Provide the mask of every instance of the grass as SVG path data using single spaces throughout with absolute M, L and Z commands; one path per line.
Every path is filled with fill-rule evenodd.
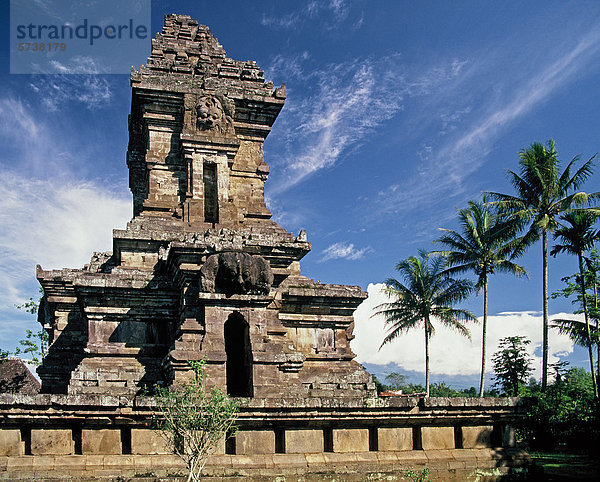
M 542 469 L 536 472 L 539 477 L 533 480 L 556 481 L 587 480 L 600 480 L 600 459 L 596 456 L 585 454 L 579 454 L 539 452 L 529 452 L 536 466 Z

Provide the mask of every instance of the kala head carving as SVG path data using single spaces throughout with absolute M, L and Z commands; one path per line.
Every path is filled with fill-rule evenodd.
M 211 95 L 204 95 L 198 99 L 196 104 L 197 128 L 203 131 L 215 131 L 221 134 L 225 134 L 233 128 L 233 122 L 234 104 L 228 99 Z

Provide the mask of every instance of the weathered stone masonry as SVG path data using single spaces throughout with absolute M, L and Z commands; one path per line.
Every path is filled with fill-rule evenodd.
M 264 186 L 269 170 L 262 157 L 263 142 L 285 101 L 285 85 L 274 90 L 255 63 L 230 60 L 207 28 L 186 17 L 168 16 L 162 33 L 152 43 L 152 54 L 140 72 L 132 71 L 132 104 L 129 124 L 130 140 L 127 156 L 135 216 L 124 231 L 114 231 L 114 252 L 97 254 L 83 270 L 41 271 L 37 275 L 46 293 L 41 319 L 52 336 L 49 354 L 40 372 L 43 393 L 134 395 L 144 385 L 176 382 L 190 372 L 187 361 L 207 356 L 211 383 L 226 387 L 229 374 L 242 370 L 254 380 L 238 381 L 249 386 L 236 394 L 267 398 L 322 396 L 360 398 L 374 393 L 373 381 L 355 361 L 348 342 L 352 337 L 352 313 L 365 296 L 359 287 L 323 285 L 300 275 L 299 260 L 311 249 L 304 234 L 292 235 L 272 221 L 264 200 Z M 239 329 L 227 330 L 228 323 L 239 325 Z M 226 349 L 229 343 L 244 351 Z
M 38 318 L 50 335 L 49 352 L 38 372 L 42 380 L 42 394 L 36 397 L 0 396 L 0 469 L 5 475 L 40 476 L 71 470 L 74 476 L 107 476 L 161 473 L 181 466 L 171 464 L 159 437 L 145 426 L 151 413 L 151 401 L 139 393 L 151 384 L 178 384 L 191 375 L 188 360 L 208 359 L 208 381 L 241 399 L 240 434 L 210 460 L 207 470 L 215 475 L 300 474 L 350 467 L 355 473 L 397 470 L 400 466 L 437 464 L 442 471 L 513 464 L 516 453 L 491 448 L 511 445 L 511 425 L 519 416 L 518 401 L 378 399 L 372 378 L 355 360 L 349 344 L 353 337 L 353 312 L 366 296 L 360 287 L 322 284 L 301 275 L 300 260 L 311 250 L 304 231 L 294 236 L 273 221 L 264 201 L 264 185 L 270 170 L 263 158 L 263 143 L 285 102 L 286 86 L 274 88 L 254 62 L 230 60 L 207 27 L 186 16 L 168 15 L 145 67 L 131 73 L 132 97 L 127 158 L 134 216 L 125 229 L 113 231 L 113 252 L 95 254 L 85 268 L 36 272 L 45 293 Z M 53 458 L 37 469 L 30 455 Z M 482 450 L 467 463 L 467 450 Z

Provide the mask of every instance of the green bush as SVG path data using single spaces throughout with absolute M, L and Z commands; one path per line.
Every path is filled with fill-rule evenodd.
M 600 442 L 598 419 L 598 408 L 594 400 L 591 375 L 584 368 L 570 368 L 563 373 L 559 373 L 554 383 L 548 386 L 543 393 L 540 386 L 537 382 L 529 384 L 524 391 L 524 395 L 534 397 L 535 403 L 528 409 L 527 420 L 521 432 L 524 438 L 531 449 L 552 450 L 564 447 L 571 449 L 584 449 Z

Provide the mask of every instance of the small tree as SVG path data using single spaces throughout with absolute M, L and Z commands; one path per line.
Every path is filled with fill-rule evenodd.
M 518 396 L 520 387 L 524 385 L 528 379 L 532 371 L 531 364 L 531 359 L 527 352 L 526 347 L 531 342 L 526 337 L 520 336 L 513 336 L 500 339 L 499 349 L 493 356 L 492 363 L 495 374 L 494 379 L 495 381 L 494 386 L 502 389 L 504 393 L 510 396 Z
M 408 376 L 396 372 L 392 372 L 385 377 L 385 381 L 389 387 L 393 389 L 398 390 L 402 389 L 408 382 Z
M 28 354 L 31 356 L 31 361 L 36 365 L 40 365 L 47 352 L 48 344 L 48 333 L 43 329 L 38 330 L 40 331 L 35 332 L 27 328 L 25 338 L 19 341 L 19 346 L 17 346 L 14 353 L 15 355 Z
M 184 461 L 189 471 L 188 481 L 195 481 L 200 480 L 200 474 L 204 467 L 208 458 L 220 444 L 224 442 L 225 438 L 234 434 L 238 407 L 237 403 L 215 386 L 210 391 L 205 388 L 206 375 L 205 366 L 206 362 L 202 360 L 189 362 L 195 377 L 188 383 L 182 385 L 170 387 L 156 387 L 155 397 L 157 408 L 160 412 L 156 417 L 155 421 L 160 432 L 174 452 Z
M 14 355 L 29 354 L 31 357 L 31 361 L 36 365 L 40 365 L 47 353 L 49 340 L 48 334 L 43 328 L 35 332 L 30 329 L 26 329 L 26 337 L 20 340 L 18 345 L 14 351 Z M 25 311 L 31 314 L 37 314 L 42 298 L 36 301 L 30 296 L 29 300 L 20 305 L 14 305 L 17 309 Z M 41 287 L 39 292 L 43 295 Z

